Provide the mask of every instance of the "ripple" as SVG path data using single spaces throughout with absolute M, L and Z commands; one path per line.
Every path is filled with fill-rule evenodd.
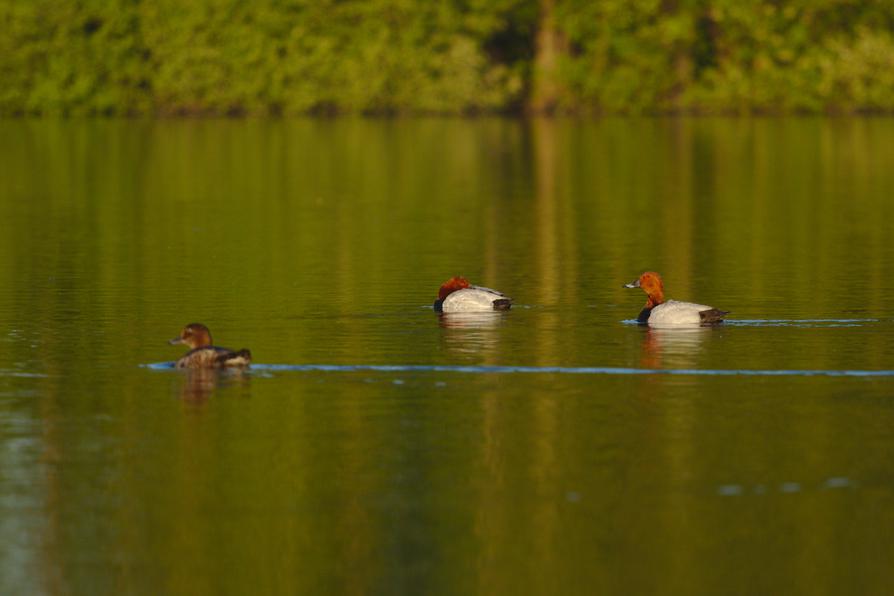
M 17 370 L 4 369 L 0 369 L 0 377 L 30 378 L 48 378 L 48 374 L 28 372 Z
M 785 493 L 795 493 L 801 491 L 801 485 L 796 482 L 786 482 L 781 484 L 779 488 L 780 492 Z
M 823 484 L 823 488 L 827 489 L 846 488 L 851 488 L 855 486 L 855 485 L 849 478 L 845 477 L 833 477 L 827 479 Z
M 269 372 L 281 371 L 286 372 L 399 372 L 440 372 L 474 374 L 558 374 L 581 375 L 661 375 L 684 376 L 792 376 L 815 377 L 819 376 L 836 377 L 894 377 L 894 370 L 833 370 L 811 369 L 663 369 L 616 367 L 518 366 L 438 365 L 395 364 L 391 365 L 359 364 L 253 364 L 249 370 Z M 146 368 L 157 370 L 174 370 L 174 362 L 164 362 L 141 365 Z
M 732 327 L 780 327 L 813 328 L 861 327 L 871 324 L 891 322 L 886 320 L 873 318 L 858 318 L 854 319 L 848 318 L 836 319 L 725 319 L 722 325 L 707 327 L 682 327 L 678 329 L 696 329 Z M 621 321 L 622 324 L 638 326 L 642 325 L 635 319 L 626 319 Z M 666 328 L 672 330 L 676 328 Z
M 721 496 L 731 497 L 742 496 L 750 493 L 761 496 L 769 494 L 792 494 L 819 490 L 842 489 L 853 489 L 858 487 L 857 483 L 847 477 L 841 476 L 827 478 L 818 485 L 804 485 L 798 482 L 792 481 L 783 482 L 775 487 L 759 484 L 753 486 L 749 492 L 747 485 L 737 484 L 724 484 L 717 486 L 715 492 Z
M 722 496 L 738 496 L 744 493 L 742 485 L 732 485 L 722 485 L 717 488 L 717 493 Z
M 724 325 L 736 327 L 806 327 L 810 328 L 847 327 L 861 327 L 870 324 L 884 322 L 880 319 L 873 319 L 868 319 L 756 319 L 752 320 L 744 319 L 729 319 L 724 321 Z

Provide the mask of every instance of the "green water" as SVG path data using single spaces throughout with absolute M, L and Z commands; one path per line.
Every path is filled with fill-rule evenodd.
M 894 581 L 894 200 L 894 119 L 516 121 L 446 119 L 381 121 L 0 121 L 0 594 L 634 594 L 885 593 Z M 632 324 L 646 297 L 620 287 L 647 268 L 662 272 L 668 296 L 734 311 L 726 326 L 688 332 L 650 331 Z M 191 321 L 205 322 L 220 345 L 251 348 L 257 367 L 245 375 L 193 375 L 150 365 L 172 361 L 183 352 L 165 342 Z M 430 308 L 440 283 L 457 273 L 513 296 L 514 310 L 486 321 L 439 319 Z

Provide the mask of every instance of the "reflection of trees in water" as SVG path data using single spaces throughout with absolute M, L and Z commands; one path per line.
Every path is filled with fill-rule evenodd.
M 226 254 L 226 262 L 240 271 L 239 310 L 224 301 L 213 314 L 234 321 L 241 312 L 336 313 L 376 312 L 394 305 L 393 281 L 405 283 L 421 271 L 432 283 L 410 285 L 419 305 L 429 303 L 443 276 L 459 272 L 505 291 L 520 303 L 580 305 L 581 280 L 613 286 L 648 267 L 664 274 L 670 297 L 703 301 L 739 310 L 718 295 L 730 288 L 747 301 L 772 295 L 775 306 L 801 303 L 802 290 L 818 279 L 837 279 L 856 266 L 865 293 L 859 300 L 869 311 L 883 310 L 885 280 L 894 278 L 887 240 L 891 210 L 880 191 L 891 180 L 885 172 L 894 154 L 884 142 L 890 123 L 859 120 L 751 121 L 664 119 L 579 121 L 536 119 L 525 121 L 425 121 L 379 126 L 370 122 L 190 123 L 179 124 L 18 122 L 7 124 L 8 137 L 18 141 L 0 147 L 11 175 L 0 181 L 0 193 L 34 188 L 31 201 L 0 201 L 0 219 L 20 222 L 8 230 L 0 275 L 4 287 L 17 288 L 14 310 L 25 332 L 41 335 L 42 362 L 51 373 L 60 360 L 95 360 L 95 351 L 54 344 L 89 324 L 92 338 L 115 338 L 120 353 L 141 353 L 140 344 L 168 322 L 137 316 L 126 334 L 117 325 L 137 303 L 167 308 L 174 293 L 231 289 L 213 267 L 197 267 L 181 279 L 182 262 L 205 258 L 208 246 L 226 246 L 237 229 L 256 240 Z M 547 311 L 532 324 L 542 363 L 561 355 L 555 313 Z M 374 319 L 352 319 L 338 337 L 346 353 L 363 351 Z M 324 325 L 286 331 L 290 346 L 319 346 L 332 341 L 332 327 Z M 814 310 L 840 311 L 844 284 L 832 284 L 811 298 Z M 209 203 L 182 197 L 214 196 L 215 226 L 204 226 Z M 54 243 L 35 243 L 35 228 L 58 240 Z M 108 163 L 99 158 L 110 145 L 118 148 Z M 244 210 L 243 197 L 255 197 L 257 209 Z M 434 184 L 446 171 L 457 184 Z M 295 162 L 314 166 L 290 176 Z M 39 333 L 49 320 L 58 333 Z M 238 156 L 238 177 L 228 165 Z M 87 288 L 103 289 L 87 299 Z
M 253 334 L 288 334 L 288 355 L 333 345 L 362 361 L 382 309 L 394 309 L 393 328 L 431 299 L 444 274 L 463 273 L 505 291 L 522 304 L 556 305 L 525 317 L 534 364 L 560 364 L 577 337 L 564 337 L 560 319 L 589 299 L 580 289 L 585 280 L 616 287 L 649 264 L 673 280 L 672 297 L 711 301 L 733 284 L 743 300 L 803 303 L 802 294 L 822 279 L 826 291 L 811 295 L 812 307 L 832 311 L 854 303 L 869 313 L 883 312 L 894 270 L 889 256 L 891 204 L 879 189 L 890 188 L 890 124 L 883 121 L 569 121 L 405 123 L 287 122 L 100 124 L 7 123 L 7 130 L 27 127 L 25 142 L 4 144 L 7 173 L 0 181 L 0 195 L 35 189 L 28 200 L 0 200 L 0 219 L 10 222 L 0 250 L 1 309 L 29 341 L 0 341 L 0 360 L 31 365 L 47 375 L 27 412 L 44 448 L 47 513 L 46 567 L 54 577 L 70 552 L 80 552 L 102 508 L 71 488 L 82 467 L 56 463 L 99 452 L 110 436 L 102 425 L 77 423 L 107 410 L 120 418 L 122 438 L 136 445 L 146 427 L 130 417 L 146 399 L 137 376 L 118 378 L 136 363 L 172 357 L 159 334 L 199 288 L 216 298 L 206 306 L 231 325 L 250 325 L 270 313 L 306 313 L 317 325 L 275 318 Z M 563 492 L 558 480 L 596 477 L 607 504 L 596 510 L 593 493 L 582 496 L 594 515 L 617 516 L 632 524 L 613 536 L 650 537 L 655 516 L 629 510 L 643 503 L 632 489 L 614 501 L 608 497 L 624 483 L 621 448 L 600 468 L 577 449 L 589 436 L 609 436 L 608 445 L 627 447 L 630 480 L 669 477 L 684 485 L 693 478 L 699 425 L 722 424 L 694 398 L 629 410 L 641 395 L 662 398 L 671 384 L 697 383 L 716 388 L 734 382 L 652 375 L 615 382 L 612 399 L 592 400 L 584 387 L 562 396 L 536 374 L 516 396 L 506 377 L 478 380 L 464 400 L 424 399 L 386 413 L 369 407 L 414 388 L 354 383 L 345 375 L 323 390 L 293 378 L 285 401 L 275 383 L 254 383 L 253 429 L 243 429 L 245 409 L 239 406 L 171 429 L 184 435 L 164 474 L 189 505 L 170 512 L 177 521 L 209 520 L 200 550 L 182 542 L 150 555 L 190 557 L 219 545 L 218 519 L 207 515 L 210 501 L 241 509 L 250 498 L 275 508 L 271 516 L 247 517 L 246 530 L 290 538 L 232 552 L 269 560 L 310 558 L 309 569 L 344 560 L 340 581 L 368 590 L 382 576 L 377 553 L 395 547 L 391 525 L 404 520 L 410 532 L 431 519 L 453 539 L 457 525 L 438 518 L 454 504 L 413 501 L 412 519 L 401 509 L 440 473 L 449 498 L 457 478 L 481 475 L 474 521 L 484 589 L 506 577 L 516 545 L 533 545 L 527 558 L 562 568 L 547 550 L 562 554 Z M 713 330 L 640 330 L 628 364 L 652 368 L 689 368 L 710 352 Z M 495 327 L 439 323 L 450 348 L 478 350 L 488 362 L 501 363 L 503 342 L 517 312 L 509 311 Z M 172 374 L 173 394 L 203 405 L 230 386 L 249 386 L 251 376 L 196 371 Z M 816 445 L 816 462 L 837 452 L 842 429 L 829 400 L 816 421 L 798 431 Z M 673 530 L 691 531 L 705 503 L 686 503 L 687 492 L 658 487 L 674 518 L 656 518 Z M 890 368 L 890 333 L 859 333 L 867 368 Z M 463 425 L 481 414 L 466 446 L 445 445 L 454 459 L 441 459 L 437 420 Z M 242 432 L 257 453 L 282 457 L 267 467 L 231 451 L 226 439 Z M 816 368 L 835 361 L 838 335 L 808 332 L 818 344 Z M 762 435 L 754 445 L 756 466 L 792 444 Z M 107 450 L 137 470 L 142 455 L 160 456 L 152 447 Z M 598 406 L 609 410 L 603 426 L 585 427 L 579 420 Z M 127 479 L 125 498 L 136 502 L 155 493 Z M 636 315 L 642 300 L 617 289 L 628 319 Z M 442 271 L 445 253 L 482 271 Z M 137 529 L 123 538 L 151 544 L 158 532 Z M 210 258 L 240 273 L 223 275 L 218 266 L 183 267 Z M 70 511 L 95 511 L 78 519 L 90 526 L 74 533 Z M 132 544 L 103 541 L 97 546 L 128 554 Z M 802 381 L 803 386 L 842 388 L 839 380 Z M 451 171 L 462 189 L 431 182 Z M 189 568 L 174 585 L 193 587 L 196 575 Z M 876 409 L 866 411 L 863 428 L 878 422 Z M 236 236 L 254 240 L 221 253 Z M 209 205 L 201 196 L 213 197 L 213 225 L 206 224 Z M 513 285 L 529 278 L 537 278 L 522 294 Z M 388 508 L 370 499 L 387 491 Z M 8 468 L 26 476 L 30 472 L 14 461 Z M 594 393 L 615 380 L 599 378 Z M 736 312 L 739 303 L 715 300 Z

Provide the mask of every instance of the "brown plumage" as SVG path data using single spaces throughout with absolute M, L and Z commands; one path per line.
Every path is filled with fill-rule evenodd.
M 226 348 L 213 346 L 210 331 L 206 326 L 200 323 L 191 323 L 183 328 L 179 336 L 169 341 L 171 345 L 184 344 L 192 349 L 176 361 L 176 368 L 208 368 L 247 367 L 251 360 L 251 352 L 246 349 L 235 351 Z

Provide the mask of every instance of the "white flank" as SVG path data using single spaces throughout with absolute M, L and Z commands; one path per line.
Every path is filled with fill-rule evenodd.
M 442 302 L 442 311 L 446 313 L 465 312 L 473 312 L 494 311 L 493 304 L 495 300 L 507 298 L 502 293 L 486 288 L 474 286 L 453 292 Z
M 649 326 L 654 327 L 667 327 L 698 326 L 702 323 L 700 312 L 714 308 L 706 305 L 669 300 L 652 309 L 648 319 Z

